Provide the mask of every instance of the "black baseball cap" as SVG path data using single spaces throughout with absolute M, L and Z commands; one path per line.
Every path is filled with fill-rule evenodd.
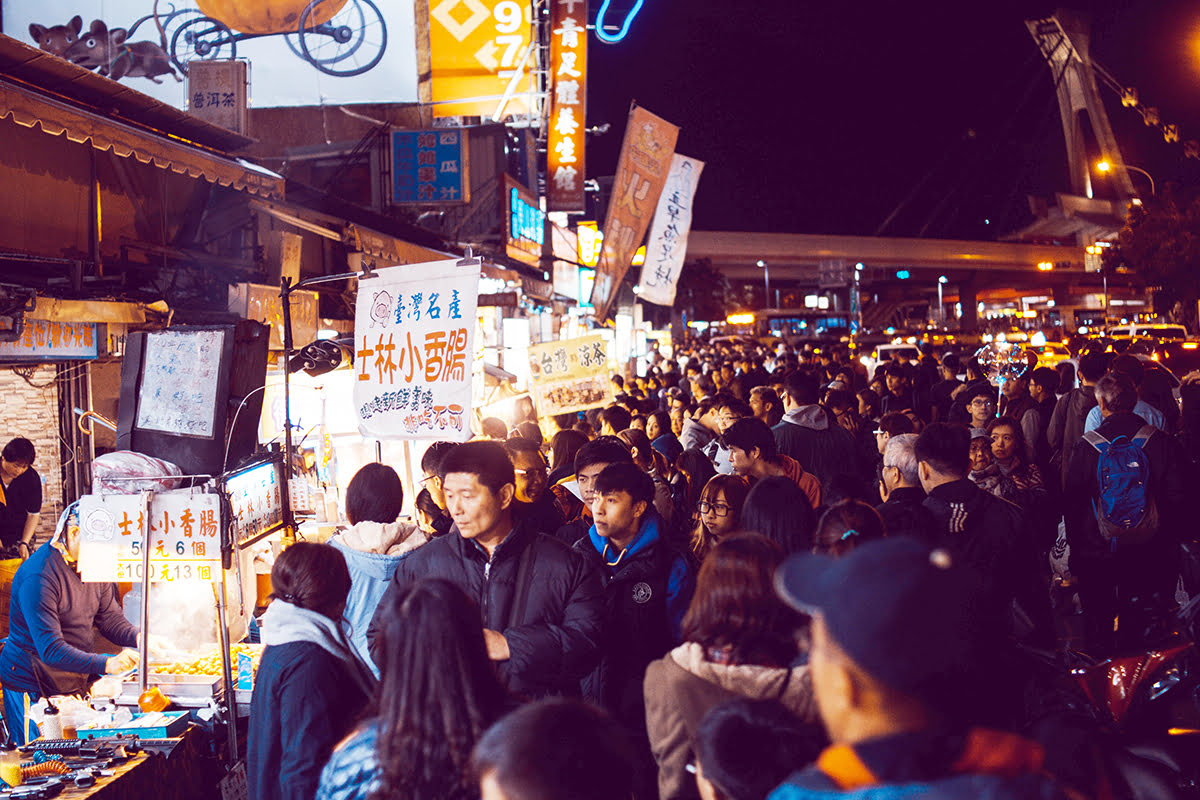
M 784 602 L 805 613 L 819 613 L 830 638 L 861 668 L 885 686 L 920 700 L 943 705 L 946 693 L 960 688 L 987 656 L 994 639 L 990 637 L 992 616 L 978 576 L 944 549 L 933 549 L 908 536 L 867 542 L 842 559 L 806 554 L 791 555 L 775 572 L 775 587 Z

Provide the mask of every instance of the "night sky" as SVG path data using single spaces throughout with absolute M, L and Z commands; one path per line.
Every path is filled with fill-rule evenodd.
M 708 162 L 696 196 L 695 229 L 872 235 L 905 198 L 903 209 L 883 231 L 883 235 L 993 239 L 1032 220 L 1026 197 L 1069 190 L 1062 131 L 1050 72 L 1023 20 L 1050 14 L 1055 6 L 1017 0 L 901 2 L 809 2 L 805 0 L 647 0 L 628 37 L 616 46 L 591 40 L 588 124 L 613 123 L 610 133 L 589 140 L 589 174 L 593 177 L 613 174 L 631 100 L 681 127 L 677 151 Z M 1179 123 L 1184 138 L 1200 138 L 1200 4 L 1166 0 L 1156 3 L 1104 0 L 1073 6 L 1092 14 L 1092 56 L 1124 83 L 1138 88 L 1143 104 L 1158 106 L 1164 121 Z M 1170 180 L 1189 187 L 1200 183 L 1200 162 L 1184 159 L 1181 144 L 1169 145 L 1111 92 L 1101 89 L 1125 162 L 1150 170 L 1162 191 Z M 1103 178 L 1095 182 L 1097 196 L 1105 196 Z

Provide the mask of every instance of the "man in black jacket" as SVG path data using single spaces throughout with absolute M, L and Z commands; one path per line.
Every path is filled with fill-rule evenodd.
M 1037 552 L 1031 535 L 1025 530 L 1024 517 L 1019 507 L 979 488 L 968 478 L 970 431 L 962 425 L 935 422 L 919 435 L 914 446 L 920 481 L 927 495 L 923 505 L 932 512 L 937 525 L 929 544 L 946 548 L 964 563 L 988 579 L 990 593 L 998 604 L 997 613 L 1006 613 L 1015 600 L 1023 615 L 1017 615 L 1014 627 L 1039 645 L 1053 645 L 1053 624 L 1049 603 L 1048 575 L 1044 579 L 1037 563 Z M 1022 629 L 1032 624 L 1032 631 Z
M 497 663 L 501 679 L 513 694 L 535 697 L 556 694 L 578 695 L 580 680 L 596 666 L 604 621 L 601 575 L 584 557 L 566 545 L 512 520 L 515 475 L 510 460 L 501 444 L 481 441 L 462 444 L 448 455 L 442 465 L 447 506 L 459 533 L 435 539 L 401 560 L 386 592 L 394 592 L 422 578 L 439 577 L 456 584 L 479 603 L 489 657 Z M 380 663 L 379 611 L 367 629 L 371 657 Z
M 829 485 L 834 477 L 841 474 L 859 475 L 854 436 L 835 421 L 832 414 L 819 405 L 820 385 L 815 375 L 796 370 L 786 376 L 783 400 L 785 413 L 781 422 L 772 428 L 778 451 L 798 461 L 803 468 L 814 475 L 824 485 Z
M 918 464 L 914 448 L 918 435 L 910 433 L 890 436 L 885 447 L 880 477 L 880 496 L 884 502 L 875 507 L 885 524 L 887 536 L 913 536 L 924 539 L 933 535 L 936 525 L 933 515 L 923 504 L 926 496 L 920 482 Z
M 1101 534 L 1096 515 L 1100 496 L 1097 472 L 1100 451 L 1084 438 L 1075 445 L 1069 465 L 1064 496 L 1066 531 L 1071 550 L 1070 571 L 1077 578 L 1086 627 L 1088 653 L 1099 658 L 1126 644 L 1139 646 L 1147 619 L 1171 607 L 1179 566 L 1180 532 L 1188 529 L 1185 515 L 1191 510 L 1184 453 L 1177 442 L 1158 429 L 1148 428 L 1152 433 L 1142 446 L 1150 470 L 1146 490 L 1158 518 L 1156 529 L 1146 541 L 1106 540 Z M 1136 438 L 1147 423 L 1132 411 L 1139 396 L 1131 378 L 1115 371 L 1103 377 L 1094 387 L 1103 422 L 1095 432 L 1109 442 L 1120 437 Z
M 615 463 L 633 463 L 633 457 L 630 449 L 624 441 L 614 436 L 601 436 L 584 445 L 577 453 L 574 462 L 575 473 L 574 480 L 580 502 L 576 507 L 575 513 L 553 533 L 555 538 L 570 546 L 586 535 L 592 526 L 591 509 L 595 491 L 594 486 L 596 478 L 609 465 Z M 556 487 L 561 506 L 565 506 L 561 498 L 564 493 L 570 496 L 566 499 L 577 497 L 564 482 Z
M 653 502 L 655 491 L 651 478 L 631 463 L 615 463 L 605 468 L 596 479 L 592 508 L 594 523 L 588 534 L 574 546 L 602 571 L 609 623 L 603 641 L 599 666 L 583 683 L 584 696 L 609 711 L 625 728 L 638 753 L 635 780 L 638 798 L 656 798 L 657 775 L 646 729 L 643 682 L 646 667 L 679 642 L 679 629 L 691 595 L 692 579 L 687 560 L 664 541 Z

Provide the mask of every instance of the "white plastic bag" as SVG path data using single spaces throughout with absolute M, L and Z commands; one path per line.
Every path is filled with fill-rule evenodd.
M 98 457 L 92 461 L 93 491 L 101 495 L 138 493 L 145 490 L 166 491 L 178 488 L 182 482 L 179 478 L 183 473 L 177 465 L 151 456 L 131 451 L 115 451 Z

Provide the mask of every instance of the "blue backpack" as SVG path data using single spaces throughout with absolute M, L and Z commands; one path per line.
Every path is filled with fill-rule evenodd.
M 1149 477 L 1149 465 L 1144 446 L 1156 429 L 1144 424 L 1133 438 L 1121 435 L 1110 441 L 1095 431 L 1087 431 L 1083 437 L 1098 453 L 1097 473 L 1099 496 L 1093 505 L 1101 536 L 1115 547 L 1118 539 L 1123 543 L 1140 543 L 1152 537 L 1158 530 L 1158 514 L 1148 489 Z

